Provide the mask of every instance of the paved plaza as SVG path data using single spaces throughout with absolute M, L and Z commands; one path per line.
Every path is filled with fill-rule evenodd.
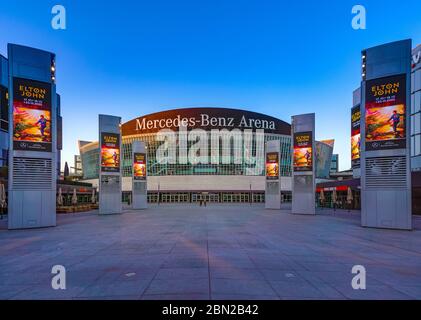
M 267 211 L 260 205 L 222 205 L 210 204 L 206 208 L 193 205 L 168 205 L 154 206 L 144 211 L 125 211 L 122 215 L 98 216 L 96 212 L 79 214 L 59 215 L 57 228 L 11 231 L 6 230 L 4 220 L 0 230 L 0 299 L 214 299 L 218 300 L 241 299 L 421 299 L 421 238 L 420 217 L 413 218 L 418 230 L 410 232 L 402 231 L 367 229 L 360 227 L 358 213 L 322 211 L 316 216 L 295 216 L 286 211 Z M 367 290 L 354 290 L 351 286 L 352 275 L 351 270 L 354 265 L 363 265 L 367 272 Z M 63 265 L 66 269 L 66 290 L 53 290 L 51 286 L 51 270 L 54 265 Z

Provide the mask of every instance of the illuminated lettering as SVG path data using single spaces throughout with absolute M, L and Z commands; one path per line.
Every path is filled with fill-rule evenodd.
M 243 114 L 239 120 L 239 123 L 236 124 L 236 119 L 232 117 L 212 117 L 208 114 L 203 113 L 198 120 L 194 117 L 186 118 L 181 118 L 180 114 L 173 118 L 166 118 L 149 120 L 146 118 L 140 118 L 136 119 L 135 131 L 169 128 L 178 128 L 182 126 L 193 127 L 211 127 L 226 128 L 231 127 L 248 128 L 272 130 L 276 130 L 275 122 L 263 119 L 246 118 Z
M 28 86 L 22 85 L 19 86 L 19 91 L 22 97 L 24 97 L 36 99 L 45 99 L 46 93 L 46 89 Z
M 209 115 L 205 114 L 201 114 L 201 125 L 204 126 L 209 126 Z
M 396 94 L 399 92 L 400 84 L 399 82 L 395 83 L 390 83 L 381 85 L 377 85 L 372 87 L 371 90 L 374 96 L 374 97 L 378 97 L 386 95 Z
M 137 118 L 136 121 L 136 131 L 137 131 L 144 130 L 142 129 L 146 126 L 145 125 L 146 118 L 143 118 L 141 123 L 139 118 Z

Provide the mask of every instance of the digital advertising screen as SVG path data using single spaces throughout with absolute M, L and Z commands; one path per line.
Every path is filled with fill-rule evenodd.
M 367 81 L 366 86 L 366 102 L 365 106 L 366 136 L 366 151 L 390 149 L 400 149 L 406 147 L 406 89 L 406 75 L 394 76 Z
M 266 176 L 267 180 L 278 180 L 279 178 L 279 153 L 277 152 L 266 153 Z
M 133 174 L 134 180 L 146 180 L 146 154 L 144 153 L 134 153 Z
M 294 146 L 293 163 L 294 171 L 299 172 L 313 171 L 313 155 L 312 136 L 312 132 L 303 132 L 299 133 L 294 133 Z
M 34 151 L 51 152 L 52 148 L 51 119 L 51 85 L 47 83 L 31 80 L 19 78 L 13 78 L 13 138 L 14 150 Z
M 120 135 L 113 133 L 101 133 L 101 168 L 102 172 L 120 172 Z
M 360 166 L 360 154 L 361 140 L 360 127 L 361 111 L 359 106 L 352 108 L 351 113 L 351 155 L 352 167 L 355 168 Z

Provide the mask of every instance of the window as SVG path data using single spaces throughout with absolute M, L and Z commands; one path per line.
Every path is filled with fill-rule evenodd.
M 420 118 L 421 113 L 418 113 L 414 115 L 414 134 L 420 134 L 421 132 L 421 127 L 420 129 L 421 123 L 421 116 Z
M 414 91 L 418 91 L 421 90 L 421 69 L 420 69 L 416 71 L 415 70 L 414 77 L 414 84 L 413 89 Z
M 421 91 L 418 91 L 413 94 L 414 99 L 412 100 L 413 104 L 414 113 L 420 112 L 421 108 Z
M 411 94 L 411 115 L 415 113 L 415 94 Z
M 8 150 L 4 149 L 1 150 L 0 167 L 3 166 L 7 166 L 8 164 Z
M 0 128 L 1 130 L 8 131 L 8 116 L 9 118 L 8 109 L 8 90 L 4 86 L 0 86 Z
M 410 118 L 411 124 L 410 122 L 411 126 L 411 135 L 415 135 L 415 115 L 412 115 Z
M 415 90 L 416 92 L 415 87 L 415 72 L 412 72 L 411 75 L 411 92 L 412 94 Z
M 413 135 L 411 138 L 411 157 L 414 157 L 415 155 L 415 138 Z
M 417 156 L 421 154 L 421 135 L 416 135 L 415 138 L 415 149 L 414 147 L 415 156 Z

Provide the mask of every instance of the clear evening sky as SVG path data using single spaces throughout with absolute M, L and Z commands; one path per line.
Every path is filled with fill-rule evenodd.
M 73 166 L 73 155 L 78 153 L 77 140 L 97 140 L 97 113 L 119 115 L 126 121 L 138 116 L 167 109 L 186 107 L 228 107 L 256 111 L 277 117 L 288 122 L 293 114 L 316 112 L 316 139 L 336 139 L 335 152 L 340 154 L 340 170 L 350 168 L 350 110 L 352 103 L 352 92 L 360 84 L 360 53 L 363 48 L 412 37 L 414 47 L 421 42 L 421 1 L 417 0 L 317 1 L 218 0 L 88 1 L 77 0 L 35 1 L 12 0 L 0 2 L 0 54 L 6 55 L 7 42 L 37 47 L 57 53 L 57 89 L 62 97 L 62 113 L 64 120 L 64 141 L 63 160 Z M 357 4 L 363 4 L 367 10 L 367 30 L 353 30 L 351 26 L 351 8 Z M 67 11 L 67 30 L 53 30 L 51 26 L 51 8 L 56 4 L 64 5 Z

